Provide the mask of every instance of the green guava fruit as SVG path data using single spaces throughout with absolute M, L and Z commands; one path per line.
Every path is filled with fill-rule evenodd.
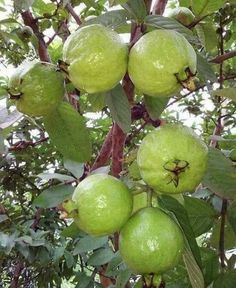
M 178 7 L 169 11 L 166 16 L 172 18 L 176 19 L 179 22 L 185 26 L 187 26 L 191 24 L 194 21 L 195 17 L 191 10 L 186 7 Z
M 48 115 L 51 111 L 55 109 L 62 100 L 64 95 L 64 78 L 62 73 L 58 72 L 55 66 L 51 64 L 44 62 L 32 62 L 28 63 L 25 63 L 17 68 L 12 75 L 9 80 L 8 87 L 8 91 L 10 98 L 15 99 L 17 109 L 21 112 L 30 116 L 44 116 Z
M 77 89 L 84 90 L 89 93 L 94 93 L 107 91 L 112 89 L 116 85 L 118 84 L 125 74 L 127 69 L 128 55 L 128 48 L 117 33 L 108 28 L 98 24 L 92 24 L 94 25 L 84 26 L 69 36 L 64 45 L 63 52 L 63 59 L 67 68 L 68 77 Z
M 124 183 L 112 176 L 104 174 L 95 174 L 89 176 L 79 183 L 73 194 L 72 199 L 77 207 L 78 215 L 75 220 L 80 229 L 91 235 L 97 236 L 108 235 L 120 230 L 122 226 L 126 223 L 132 212 L 133 201 L 131 193 Z
M 185 38 L 183 35 L 173 30 L 163 30 L 154 30 L 141 37 L 131 49 L 129 58 L 128 69 L 129 75 L 136 88 L 142 93 L 155 97 L 167 97 L 172 96 L 180 91 L 183 86 L 190 89 L 193 89 L 193 77 L 196 73 L 196 67 L 197 59 L 196 54 L 193 48 Z
M 166 124 L 151 132 L 145 136 L 139 148 L 137 155 L 137 161 L 143 180 L 152 188 L 161 193 L 174 194 L 194 191 L 197 186 L 201 181 L 206 170 L 208 150 L 205 144 L 194 132 L 191 128 L 178 124 Z
M 132 271 L 138 274 L 143 274 L 143 275 L 152 273 L 156 274 L 160 274 L 172 268 L 177 264 L 181 257 L 184 245 L 182 233 L 178 226 L 168 215 L 158 208 L 149 207 L 140 210 L 131 217 L 121 230 L 119 241 L 119 246 L 121 255 L 124 261 Z

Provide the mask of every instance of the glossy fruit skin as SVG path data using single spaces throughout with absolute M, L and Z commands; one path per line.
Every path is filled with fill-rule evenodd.
M 80 229 L 91 235 L 97 236 L 108 235 L 120 230 L 122 226 L 126 223 L 131 214 L 133 205 L 132 194 L 123 182 L 112 176 L 105 174 L 95 174 L 89 176 L 79 183 L 73 194 L 72 199 L 74 201 L 78 211 L 78 217 L 75 222 L 76 222 Z
M 160 274 L 172 268 L 177 264 L 181 257 L 184 245 L 182 233 L 180 229 L 174 221 L 166 214 L 158 208 L 149 207 L 140 210 L 131 217 L 122 229 L 120 233 L 119 246 L 122 258 L 131 270 L 138 274 L 150 274 L 148 273 Z
M 137 154 L 137 161 L 141 175 L 144 181 L 158 192 L 166 194 L 174 194 L 194 191 L 201 181 L 207 168 L 207 158 L 208 150 L 205 144 L 191 128 L 178 124 L 167 124 L 154 130 L 144 137 Z M 184 164 L 183 169 L 179 169 L 179 173 L 176 177 L 176 168 L 180 164 L 175 164 L 176 162 Z
M 193 21 L 194 21 L 195 17 L 191 10 L 186 7 L 179 7 L 172 9 L 167 15 L 168 17 L 173 18 L 180 22 L 182 24 L 186 26 L 190 25 Z
M 154 30 L 141 37 L 131 49 L 129 57 L 128 69 L 129 75 L 136 88 L 144 94 L 155 97 L 167 97 L 172 96 L 180 91 L 182 87 L 174 74 L 178 74 L 179 80 L 183 81 L 187 79 L 188 77 L 185 70 L 189 69 L 193 75 L 196 73 L 196 54 L 193 48 L 185 38 L 179 33 L 173 30 L 163 30 Z
M 63 50 L 63 60 L 69 65 L 68 70 L 69 78 L 77 89 L 84 90 L 89 93 L 96 93 L 110 90 L 119 83 L 125 74 L 127 69 L 128 55 L 128 48 L 117 33 L 108 28 L 98 24 L 95 24 L 87 26 L 81 28 L 72 34 L 65 42 Z
M 65 92 L 64 87 L 64 78 L 62 74 L 55 69 L 57 68 L 53 65 L 45 62 L 33 62 L 29 63 L 26 63 L 18 67 L 10 79 L 8 85 L 8 89 L 11 97 L 14 97 L 16 100 L 16 106 L 19 111 L 27 115 L 32 116 L 44 116 L 48 115 L 51 111 L 55 109 L 62 100 Z

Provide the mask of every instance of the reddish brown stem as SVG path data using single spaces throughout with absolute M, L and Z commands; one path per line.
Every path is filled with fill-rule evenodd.
M 14 273 L 11 281 L 10 287 L 13 288 L 18 288 L 20 287 L 19 280 L 21 273 L 24 268 L 24 265 L 22 261 L 20 260 L 18 260 L 16 264 L 14 269 Z
M 71 15 L 79 26 L 83 23 L 82 22 L 80 18 L 76 13 L 73 8 L 71 4 L 68 3 L 65 8 L 67 9 L 67 10 Z
M 45 137 L 41 139 L 39 139 L 39 140 L 35 142 L 31 141 L 25 141 L 23 140 L 18 142 L 14 144 L 14 146 L 9 147 L 8 151 L 19 151 L 25 149 L 30 146 L 30 147 L 34 147 L 42 143 L 47 141 L 49 138 L 50 137 Z
M 47 46 L 43 38 L 43 34 L 40 32 L 37 24 L 37 20 L 35 19 L 34 18 L 32 14 L 29 10 L 22 12 L 21 15 L 25 25 L 30 26 L 38 40 L 38 51 L 39 57 L 41 61 L 50 62 L 50 57 L 47 50 Z
M 111 128 L 107 135 L 105 140 L 102 146 L 98 156 L 97 157 L 90 170 L 91 171 L 96 170 L 96 169 L 105 165 L 109 159 L 111 155 L 112 147 L 112 128 Z
M 123 151 L 124 146 L 126 137 L 126 135 L 118 125 L 119 124 L 115 123 L 113 124 L 112 139 L 112 165 L 111 172 L 112 170 L 112 175 L 119 178 L 120 176 L 120 172 L 122 171 Z
M 163 15 L 163 14 L 165 10 L 165 8 L 167 4 L 168 0 L 156 0 L 156 2 L 155 2 L 152 10 L 152 14 L 157 15 Z
M 221 64 L 223 62 L 236 56 L 236 49 L 235 51 L 231 51 L 222 55 L 220 55 L 210 60 L 209 62 L 217 64 Z

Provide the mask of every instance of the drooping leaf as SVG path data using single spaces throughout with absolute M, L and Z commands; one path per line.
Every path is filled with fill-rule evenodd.
M 84 231 L 83 233 L 78 227 L 74 221 L 73 223 L 72 223 L 67 227 L 62 230 L 61 235 L 61 236 L 65 237 L 76 238 L 82 235 L 84 235 Z
M 115 254 L 114 253 L 110 248 L 101 248 L 97 250 L 89 257 L 89 258 L 87 262 L 88 265 L 97 266 L 99 266 L 108 263 L 110 261 L 111 261 Z
M 144 0 L 140 0 L 132 1 L 134 0 L 129 0 L 124 4 L 122 5 L 132 16 L 135 19 L 139 22 L 142 23 L 145 18 L 145 17 L 147 14 L 147 12 Z
M 76 288 L 90 288 L 93 281 L 93 278 L 88 276 L 85 272 L 77 272 L 76 274 L 76 278 L 75 278 L 78 282 L 76 286 Z
M 236 270 L 231 270 L 233 271 L 228 271 L 219 275 L 219 277 L 214 281 L 213 288 L 235 288 L 236 282 Z
M 236 102 L 236 87 L 231 87 L 233 88 L 216 89 L 218 90 L 211 91 L 211 95 L 213 96 L 217 96 L 224 97 L 231 99 Z
M 204 283 L 204 279 L 202 273 L 193 256 L 191 252 L 192 251 L 190 251 L 186 249 L 184 252 L 183 257 L 184 262 L 187 270 L 190 282 L 192 286 L 192 288 L 203 288 L 205 287 Z
M 84 162 L 90 159 L 91 155 L 91 143 L 88 130 L 86 127 L 84 119 L 71 105 L 65 102 L 62 102 L 55 111 L 43 119 L 45 126 L 45 128 L 49 135 L 52 142 L 62 154 L 64 158 L 79 162 Z
M 101 24 L 112 29 L 116 29 L 127 22 L 130 18 L 129 14 L 125 10 L 121 9 L 123 10 L 115 10 L 109 11 L 95 18 L 93 18 L 85 22 L 83 25 L 100 24 Z
M 78 179 L 83 175 L 84 171 L 84 164 L 82 163 L 76 162 L 71 160 L 65 159 L 64 163 L 64 167 L 69 171 Z
M 68 181 L 72 181 L 76 179 L 72 177 L 64 174 L 54 173 L 41 173 L 36 176 L 44 180 L 48 181 L 52 179 L 56 179 L 62 182 Z
M 219 267 L 218 254 L 216 250 L 208 248 L 202 247 L 201 248 L 201 255 L 203 266 L 203 271 L 205 283 L 206 287 L 208 287 L 218 275 Z
M 176 20 L 175 19 L 157 15 L 147 15 L 145 19 L 145 23 L 146 25 L 154 27 L 158 29 L 167 29 L 174 30 L 182 34 L 190 41 L 196 42 L 196 38 L 195 40 L 191 30 L 187 28 Z
M 128 100 L 126 95 L 121 85 L 119 83 L 115 88 L 108 92 L 107 93 L 106 98 L 106 102 L 109 109 L 111 113 L 113 119 L 126 134 L 130 129 L 131 123 L 131 113 Z
M 190 223 L 186 209 L 174 198 L 170 196 L 165 195 L 161 195 L 161 197 L 159 197 L 159 205 L 164 208 L 172 212 L 175 216 L 184 233 L 185 236 L 192 253 L 199 267 L 201 267 L 202 266 L 199 248 L 197 244 L 193 230 Z
M 191 8 L 192 8 L 195 15 L 199 17 L 205 15 L 209 14 L 216 11 L 221 8 L 225 1 L 223 0 L 200 0 L 196 1 L 191 1 Z
M 61 203 L 70 196 L 71 196 L 75 188 L 70 185 L 59 185 L 57 186 L 51 187 L 45 190 L 34 200 L 33 204 L 38 207 L 44 208 L 48 208 L 55 207 L 59 204 Z
M 204 81 L 206 81 L 211 80 L 209 81 L 213 82 L 217 81 L 217 79 L 214 72 L 212 68 L 212 64 L 208 63 L 207 59 L 204 57 L 199 53 L 197 53 L 197 72 L 198 72 L 197 76 L 204 79 Z
M 212 206 L 205 201 L 196 198 L 190 197 L 184 197 L 185 208 L 186 208 L 192 228 L 196 237 L 208 231 L 212 226 L 214 222 L 215 216 L 216 218 L 216 213 Z
M 233 167 L 232 163 L 229 159 L 225 157 L 221 151 L 217 149 L 211 148 L 208 154 L 208 168 L 203 180 L 204 185 L 208 187 L 211 191 L 222 197 L 226 198 L 235 199 L 236 197 L 236 171 L 235 167 Z
M 157 98 L 145 95 L 144 98 L 145 108 L 146 106 L 147 111 L 150 116 L 152 120 L 158 120 L 161 114 L 164 110 L 169 100 L 170 99 L 165 97 L 161 98 L 159 97 Z
M 236 202 L 233 202 L 229 207 L 227 210 L 227 216 L 228 220 L 232 227 L 235 233 L 236 233 Z
M 76 255 L 85 252 L 91 251 L 99 248 L 103 246 L 107 243 L 108 239 L 108 237 L 107 236 L 101 237 L 96 237 L 90 236 L 88 235 L 78 241 L 74 249 L 73 254 Z
M 121 270 L 117 277 L 116 282 L 115 288 L 124 288 L 128 281 L 132 273 L 129 269 L 124 269 L 126 270 Z
M 117 275 L 117 269 L 119 265 L 123 262 L 123 260 L 121 256 L 119 251 L 117 251 L 112 259 L 109 263 L 106 270 L 106 275 L 108 276 L 112 276 Z

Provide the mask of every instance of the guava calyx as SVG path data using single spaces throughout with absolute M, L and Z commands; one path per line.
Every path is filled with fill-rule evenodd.
M 171 172 L 169 176 L 170 176 L 170 181 L 169 183 L 173 181 L 173 182 L 176 188 L 177 187 L 179 183 L 179 177 L 180 173 L 186 172 L 184 171 L 187 169 L 189 169 L 189 164 L 187 161 L 183 160 L 174 160 L 172 161 L 167 161 L 163 166 L 163 168 L 169 172 Z

